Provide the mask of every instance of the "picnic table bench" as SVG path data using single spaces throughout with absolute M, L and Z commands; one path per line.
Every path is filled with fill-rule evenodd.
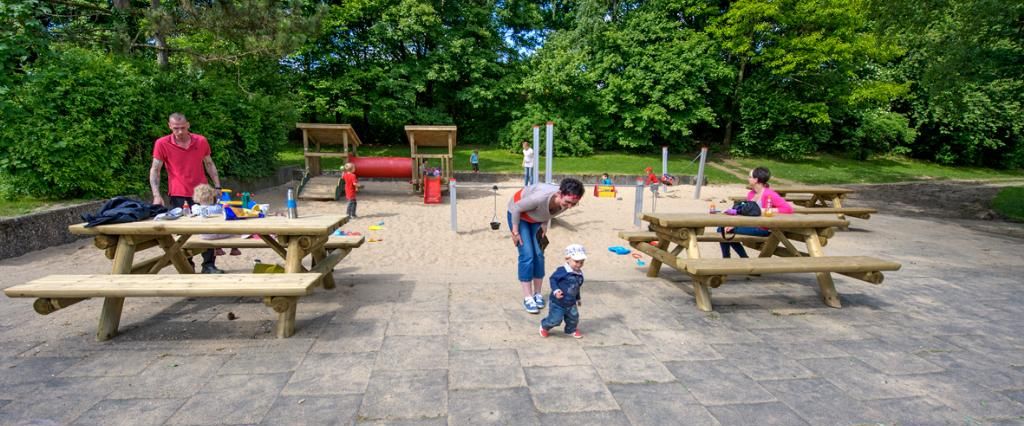
M 98 297 L 122 300 L 127 297 L 261 297 L 264 303 L 278 313 L 276 329 L 280 337 L 293 335 L 298 298 L 309 294 L 321 278 L 320 274 L 311 273 L 283 274 L 161 275 L 52 275 L 8 288 L 3 291 L 9 297 L 35 297 L 34 310 L 41 315 L 46 315 L 89 298 Z M 100 330 L 116 330 L 120 320 L 119 312 L 106 308 L 107 301 L 100 319 Z M 105 340 L 114 337 L 108 335 L 98 340 Z
M 884 278 L 882 271 L 895 271 L 901 267 L 898 263 L 867 256 L 825 256 L 823 250 L 824 242 L 835 235 L 833 227 L 841 227 L 848 223 L 844 220 L 801 215 L 778 215 L 770 217 L 756 217 L 698 214 L 651 213 L 643 215 L 643 220 L 649 222 L 650 231 L 645 233 L 625 231 L 619 234 L 634 248 L 653 257 L 646 275 L 657 278 L 663 263 L 689 275 L 693 281 L 694 293 L 698 308 L 704 311 L 712 311 L 710 289 L 722 286 L 728 275 L 812 272 L 816 274 L 822 300 L 827 306 L 840 308 L 841 304 L 831 276 L 832 271 L 874 284 L 880 284 Z M 738 235 L 731 242 L 739 242 L 760 250 L 757 258 L 702 259 L 698 242 L 724 242 L 720 236 L 703 234 L 706 227 L 742 226 L 767 228 L 772 233 L 761 241 Z M 790 239 L 801 241 L 806 245 L 806 251 L 799 251 Z M 673 243 L 677 247 L 668 250 Z
M 125 297 L 148 297 L 171 296 L 194 297 L 229 296 L 259 296 L 280 315 L 275 331 L 278 338 L 285 338 L 294 334 L 294 320 L 298 297 L 308 294 L 314 286 L 320 285 L 327 289 L 334 289 L 333 267 L 352 250 L 363 243 L 363 237 L 329 237 L 333 231 L 348 221 L 348 217 L 340 215 L 312 215 L 294 219 L 275 217 L 229 221 L 218 218 L 183 218 L 171 221 L 144 221 L 105 225 L 87 228 L 82 223 L 68 227 L 72 234 L 93 236 L 95 246 L 106 251 L 107 257 L 112 260 L 112 275 L 54 275 L 6 289 L 8 297 L 36 297 L 35 310 L 41 314 L 47 314 L 91 297 L 104 297 L 96 340 L 107 340 L 116 336 Z M 197 250 L 217 247 L 270 248 L 285 260 L 285 274 L 250 274 L 196 275 L 186 256 L 188 249 Z M 188 240 L 198 234 L 259 235 L 259 240 L 232 238 L 218 240 Z M 135 261 L 135 254 L 158 246 L 164 253 L 145 260 Z M 153 275 L 172 264 L 179 275 Z M 310 268 L 305 267 L 302 260 L 311 256 Z

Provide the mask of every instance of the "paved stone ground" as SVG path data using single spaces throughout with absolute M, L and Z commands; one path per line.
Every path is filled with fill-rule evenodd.
M 92 340 L 100 301 L 92 300 L 45 317 L 32 314 L 29 300 L 0 298 L 0 424 L 438 424 L 833 425 L 856 424 L 1024 424 L 1024 330 L 1021 241 L 917 219 L 875 215 L 867 229 L 854 219 L 853 229 L 830 241 L 829 254 L 859 254 L 855 248 L 874 242 L 876 255 L 901 261 L 904 267 L 878 287 L 837 275 L 836 282 L 845 308 L 833 310 L 819 303 L 812 274 L 733 278 L 712 294 L 717 312 L 706 314 L 695 309 L 688 283 L 676 272 L 652 280 L 627 261 L 595 250 L 588 264 L 581 327 L 586 336 L 578 341 L 556 332 L 544 340 L 536 334 L 539 317 L 526 314 L 516 305 L 517 291 L 503 268 L 426 265 L 416 274 L 362 269 L 343 262 L 335 273 L 339 288 L 302 299 L 296 336 L 280 340 L 272 338 L 273 315 L 258 299 L 133 299 L 127 304 L 120 337 L 100 344 Z M 16 268 L 37 268 L 43 276 L 66 253 L 81 266 L 104 259 L 86 243 L 53 248 L 50 261 L 11 259 L 0 262 L 0 275 Z M 240 318 L 229 322 L 227 311 Z

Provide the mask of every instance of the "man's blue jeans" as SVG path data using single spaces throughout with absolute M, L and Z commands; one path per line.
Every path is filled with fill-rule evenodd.
M 564 318 L 565 324 L 565 334 L 571 334 L 576 331 L 579 321 L 579 315 L 577 307 L 575 305 L 569 308 L 563 307 L 556 302 L 554 298 L 549 298 L 549 314 L 541 321 L 541 325 L 545 330 L 549 330 L 561 324 Z
M 534 184 L 533 173 L 533 168 L 531 167 L 524 167 L 524 186 L 528 186 Z
M 537 232 L 541 227 L 542 223 L 530 223 L 520 219 L 519 227 L 519 231 L 523 244 L 517 247 L 518 253 L 518 278 L 520 282 L 529 282 L 536 278 L 544 278 L 544 255 L 536 238 Z M 509 228 L 512 229 L 512 220 L 511 213 L 507 213 Z
M 740 258 L 747 258 L 748 256 L 743 245 L 738 242 L 721 242 L 720 246 L 723 258 L 730 258 L 730 247 L 736 251 Z M 738 235 L 766 236 L 770 235 L 770 231 L 755 227 L 736 227 L 733 232 Z M 719 227 L 717 231 L 721 233 L 723 228 Z

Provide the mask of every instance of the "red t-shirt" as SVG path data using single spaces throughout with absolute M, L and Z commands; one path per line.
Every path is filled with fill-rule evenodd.
M 187 149 L 183 149 L 172 140 L 173 134 L 159 138 L 155 141 L 153 149 L 153 158 L 163 162 L 168 174 L 168 191 L 170 196 L 186 197 L 191 198 L 195 187 L 201 184 L 208 183 L 203 162 L 204 157 L 211 155 L 211 150 L 206 138 L 197 134 L 190 134 L 191 141 Z
M 345 193 L 346 199 L 351 200 L 356 199 L 356 194 L 357 176 L 353 173 L 347 172 L 343 172 L 342 178 L 345 183 Z

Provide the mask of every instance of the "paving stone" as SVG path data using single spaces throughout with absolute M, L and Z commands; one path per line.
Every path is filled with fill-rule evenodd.
M 393 370 L 418 369 L 448 369 L 448 336 L 387 336 L 375 362 L 374 368 L 378 370 L 385 369 Z
M 830 382 L 852 397 L 861 400 L 896 398 L 924 395 L 925 390 L 915 385 L 906 378 L 910 376 L 892 376 L 883 374 L 854 358 L 824 358 L 822 359 L 807 359 L 797 361 L 804 366 Z
M 584 366 L 571 366 L 567 367 L 531 367 L 525 369 L 526 377 L 535 406 L 542 412 L 572 412 L 618 410 L 619 407 L 597 373 L 592 367 Z
M 765 402 L 775 401 L 774 397 L 741 371 L 726 360 L 715 361 L 672 362 L 666 363 L 667 367 L 701 404 L 708 405 L 735 404 Z
M 622 426 L 630 425 L 629 421 L 621 411 L 588 411 L 586 412 L 560 413 L 542 413 L 540 416 L 541 424 L 549 425 L 572 426 L 587 426 L 598 425 L 607 426 L 624 425 Z
M 462 351 L 452 351 L 449 356 L 449 367 L 448 371 L 449 389 L 453 390 L 462 389 L 509 388 L 526 386 L 525 376 L 517 352 L 511 349 L 496 349 L 496 350 Z
M 376 370 L 371 377 L 364 399 L 359 411 L 360 418 L 369 420 L 434 418 L 448 415 L 447 370 L 402 370 L 398 371 Z
M 319 395 L 360 394 L 365 392 L 377 354 L 373 352 L 347 354 L 308 354 L 291 376 L 282 393 L 289 396 L 300 395 Z
M 719 343 L 758 343 L 763 342 L 758 336 L 747 330 L 731 324 L 726 321 L 715 320 L 715 316 L 710 316 L 692 320 L 684 320 L 682 321 L 686 329 L 686 334 L 701 342 L 710 344 Z
M 44 343 L 43 341 L 25 341 L 11 340 L 0 338 L 3 343 L 0 347 L 0 357 L 12 357 L 18 355 Z
M 132 376 L 138 374 L 161 356 L 159 352 L 146 352 L 124 351 L 115 351 L 93 352 L 60 374 L 61 377 L 115 376 Z
M 645 346 L 608 346 L 606 347 L 593 347 L 585 348 L 586 352 L 594 367 L 606 383 L 638 383 L 671 382 L 676 380 L 663 364 L 654 358 L 647 350 Z
M 927 395 L 963 414 L 969 415 L 975 418 L 1024 416 L 1024 405 L 1016 402 L 997 392 L 976 384 L 962 380 L 956 375 L 948 373 L 923 374 L 921 375 L 907 376 L 908 382 L 927 393 Z
M 139 425 L 162 425 L 185 403 L 186 399 L 109 399 L 98 402 L 74 421 L 73 425 L 122 425 L 126 426 Z
M 620 384 L 608 385 L 609 389 L 632 425 L 661 425 L 678 423 L 684 419 L 687 425 L 718 425 L 706 408 L 698 403 L 684 386 L 677 382 L 671 383 L 639 384 Z
M 379 351 L 383 342 L 387 327 L 387 320 L 369 319 L 363 320 L 352 320 L 341 323 L 333 323 L 322 331 L 320 336 L 309 351 L 316 353 L 358 353 Z
M 845 357 L 849 355 L 828 342 L 820 341 L 822 342 L 774 342 L 770 344 L 785 357 L 795 360 L 813 358 L 830 358 Z
M 509 348 L 513 346 L 513 341 L 510 337 L 511 331 L 507 322 L 503 321 L 481 321 L 477 322 L 449 322 L 449 344 L 451 350 L 475 350 Z
M 878 339 L 865 339 L 867 340 L 839 341 L 830 342 L 835 346 L 883 373 L 897 375 L 931 373 L 943 371 L 942 367 L 930 363 L 914 354 L 891 349 L 882 341 Z
M 11 400 L 6 400 L 0 399 L 0 409 L 12 402 Z
M 584 337 L 579 342 L 584 346 L 607 346 L 630 345 L 641 345 L 640 341 L 625 325 L 622 321 L 608 318 L 581 318 L 579 328 Z
M 933 399 L 925 397 L 912 397 L 906 398 L 885 399 L 864 401 L 865 405 L 881 416 L 880 421 L 885 424 L 900 425 L 955 425 L 968 424 L 966 416 L 947 406 Z
M 788 359 L 781 353 L 768 344 L 751 344 L 717 344 L 711 345 L 714 349 L 728 359 L 731 365 L 736 366 L 754 380 L 790 379 L 814 377 L 814 373 L 808 370 L 794 360 Z
M 245 352 L 235 354 L 218 370 L 218 374 L 263 374 L 289 372 L 296 370 L 304 358 L 304 354 L 256 353 Z
M 504 321 L 504 314 L 501 310 L 494 307 L 479 303 L 479 301 L 470 301 L 458 303 L 452 301 L 449 308 L 449 316 L 448 318 L 450 322 L 461 322 L 482 321 L 487 322 L 500 321 Z
M 759 384 L 797 413 L 802 418 L 812 424 L 819 425 L 832 425 L 840 422 L 844 424 L 867 424 L 879 422 L 883 420 L 882 416 L 874 412 L 860 401 L 851 398 L 838 388 L 824 379 L 818 378 L 809 379 L 760 381 Z
M 657 330 L 647 331 L 639 330 L 635 333 L 656 359 L 663 362 L 668 361 L 697 361 L 722 359 L 721 355 L 714 350 L 711 345 L 691 338 L 685 333 L 666 330 Z
M 168 420 L 167 424 L 257 424 L 269 410 L 277 396 L 288 381 L 289 373 L 246 375 L 226 375 L 218 376 L 209 382 L 191 398 Z
M 25 394 L 0 408 L 0 422 L 7 424 L 68 424 L 98 402 L 116 386 L 117 379 L 100 377 L 78 378 L 51 378 L 47 381 L 45 376 L 40 378 L 41 384 L 30 393 Z
M 447 417 L 436 417 L 434 418 L 406 419 L 375 420 L 359 418 L 356 424 L 360 426 L 446 426 L 448 423 Z
M 706 407 L 722 426 L 739 425 L 749 425 L 754 418 L 758 425 L 775 425 L 786 426 L 807 425 L 808 423 L 802 419 L 788 407 L 784 404 L 777 402 L 724 405 Z
M 540 425 L 539 413 L 534 407 L 529 390 L 525 386 L 516 388 L 492 389 L 455 390 L 449 392 L 448 419 L 448 425 L 482 425 L 486 424 L 497 425 L 515 424 L 520 425 Z
M 1024 390 L 1008 390 L 1001 393 L 1010 399 L 1020 403 L 1024 404 Z
M 404 311 L 400 310 L 395 312 L 389 323 L 387 330 L 387 335 L 414 336 L 443 335 L 447 335 L 448 331 L 448 320 L 449 314 L 445 311 Z
M 349 395 L 316 396 L 312 395 L 279 396 L 264 418 L 261 424 L 268 425 L 349 425 L 354 423 L 357 417 L 357 412 L 362 401 L 363 394 Z
M 0 398 L 17 399 L 21 396 L 31 393 L 34 389 L 41 386 L 41 382 L 57 376 L 78 362 L 81 358 L 69 358 L 40 357 L 36 358 L 8 358 L 0 363 Z
M 112 399 L 151 398 L 177 398 L 190 397 L 206 383 L 213 378 L 213 374 L 228 360 L 229 356 L 168 356 L 159 357 L 137 376 L 125 377 L 125 384 L 116 388 L 108 397 Z
M 583 365 L 590 365 L 591 363 L 586 352 L 574 339 L 557 339 L 551 338 L 543 339 L 538 336 L 538 343 L 524 347 L 516 348 L 522 367 L 549 367 Z

